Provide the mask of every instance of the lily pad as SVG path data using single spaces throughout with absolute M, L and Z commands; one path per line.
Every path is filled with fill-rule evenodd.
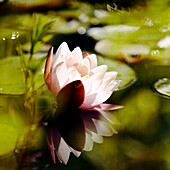
M 166 97 L 170 97 L 170 79 L 166 78 L 162 78 L 164 79 L 159 79 L 154 85 L 155 90 L 162 95 Z
M 114 26 L 110 25 L 111 26 L 101 27 L 102 28 L 96 27 L 92 28 L 88 30 L 88 35 L 92 36 L 93 38 L 98 40 L 103 39 L 114 39 L 121 38 L 125 39 L 127 37 L 132 35 L 129 33 L 132 33 L 138 30 L 139 28 L 140 27 L 135 27 L 127 25 L 118 25 Z
M 99 65 L 107 65 L 108 67 L 108 71 L 116 71 L 118 72 L 117 79 L 117 80 L 121 80 L 122 81 L 119 86 L 118 89 L 122 89 L 130 85 L 136 81 L 136 75 L 134 70 L 126 64 L 121 63 L 121 62 L 109 59 L 108 59 L 98 56 L 98 61 Z
M 9 125 L 4 124 L 0 124 L 0 156 L 6 154 L 7 154 L 13 151 L 15 148 L 18 136 L 17 130 L 13 127 Z
M 110 40 L 102 40 L 98 42 L 95 47 L 95 50 L 101 54 L 104 55 L 111 57 L 119 55 L 121 53 L 127 56 L 134 55 L 147 55 L 149 53 L 150 49 L 148 46 L 140 44 L 124 44 L 116 43 Z
M 0 74 L 1 72 L 0 81 L 0 93 L 2 94 L 6 94 L 19 95 L 24 94 L 25 90 L 25 77 L 22 65 L 21 66 L 21 61 L 20 57 L 10 57 L 8 58 L 7 58 L 0 60 Z M 44 72 L 43 67 L 44 69 L 44 63 L 42 63 L 42 67 L 41 65 L 35 75 L 35 90 L 42 86 L 44 83 Z M 30 85 L 31 83 L 27 84 Z

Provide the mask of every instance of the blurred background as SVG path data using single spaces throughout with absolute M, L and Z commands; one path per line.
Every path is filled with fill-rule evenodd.
M 0 169 L 10 169 L 37 170 L 41 169 L 50 170 L 54 169 L 69 170 L 89 169 L 98 170 L 170 170 L 170 0 L 135 0 L 131 1 L 125 0 L 107 0 L 109 1 L 97 0 L 80 1 L 74 0 L 21 0 L 0 0 Z M 67 166 L 63 165 L 58 162 L 54 165 L 48 152 L 42 156 L 38 157 L 21 167 L 18 162 L 23 162 L 17 157 L 23 147 L 28 146 L 30 150 L 28 155 L 32 155 L 37 152 L 46 148 L 45 135 L 45 122 L 39 120 L 49 120 L 53 113 L 53 105 L 55 101 L 44 85 L 44 60 L 50 47 L 54 45 L 55 51 L 63 41 L 66 41 L 71 50 L 78 46 L 85 52 L 98 54 L 98 64 L 107 64 L 109 71 L 118 71 L 118 75 L 117 79 L 123 81 L 107 102 L 125 106 L 120 110 L 112 112 L 115 124 L 113 126 L 119 133 L 110 137 L 105 137 L 103 144 L 94 144 L 93 150 L 89 152 L 83 152 L 79 159 L 72 155 L 71 156 Z M 32 70 L 36 70 L 35 76 L 36 104 L 36 115 L 35 123 L 28 126 L 29 115 L 25 116 L 24 89 L 25 89 L 24 76 L 24 71 L 20 59 L 23 54 L 27 59 L 31 50 L 32 36 L 34 27 L 40 25 L 37 30 L 43 27 L 45 22 L 53 22 L 39 42 L 41 47 L 36 49 L 31 66 Z M 28 135 L 29 130 L 34 131 L 33 135 Z M 39 23 L 34 19 L 39 16 Z M 36 122 L 40 122 L 42 126 L 38 126 Z

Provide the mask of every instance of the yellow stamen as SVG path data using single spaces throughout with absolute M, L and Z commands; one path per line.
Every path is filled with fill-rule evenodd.
M 87 75 L 83 77 L 89 78 L 89 75 Z

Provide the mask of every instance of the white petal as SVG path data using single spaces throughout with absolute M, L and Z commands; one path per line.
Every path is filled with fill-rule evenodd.
M 79 63 L 81 63 L 83 58 L 81 49 L 78 47 L 76 47 L 72 52 L 72 54 L 74 58 L 74 64 Z
M 53 71 L 51 77 L 51 85 L 50 89 L 55 97 L 56 97 L 56 96 L 61 89 L 65 84 L 68 79 L 68 71 L 66 66 L 64 62 L 61 62 L 57 64 L 57 65 Z
M 91 80 L 87 77 L 82 77 L 82 79 L 81 80 L 84 86 L 85 90 L 85 95 L 86 95 L 90 92 L 92 88 L 92 84 Z
M 89 75 L 90 69 L 90 63 L 88 59 L 86 58 L 85 57 L 82 61 L 82 63 L 77 65 L 76 67 L 79 72 L 80 73 L 82 77 L 88 75 Z
M 93 107 L 100 104 L 104 102 L 112 95 L 113 91 L 117 88 L 120 83 L 120 81 L 118 80 L 114 80 L 110 82 L 107 86 L 102 88 L 103 89 L 99 89 L 95 100 L 92 105 Z
M 81 80 L 81 77 L 78 71 L 72 67 L 71 66 L 68 70 L 69 80 L 70 81 L 66 83 L 68 83 L 72 82 L 76 80 Z
M 97 110 L 111 123 L 114 124 L 114 120 L 113 122 L 114 118 L 113 116 L 110 112 L 106 111 L 105 111 L 95 108 Z
M 96 93 L 101 85 L 102 83 L 101 74 L 99 73 L 97 73 L 93 75 L 89 78 L 91 82 L 92 86 L 91 91 L 90 90 L 89 94 L 92 93 Z
M 100 74 L 100 78 L 101 80 L 104 76 L 107 70 L 107 65 L 100 65 L 100 66 L 93 68 L 90 72 L 90 76 L 94 75 L 95 74 Z
M 92 55 L 88 55 L 87 58 L 90 62 L 90 69 L 92 69 L 96 67 L 97 67 L 97 58 L 95 54 L 90 54 Z
M 102 136 L 97 134 L 93 132 L 92 133 L 92 138 L 94 142 L 99 143 L 103 143 L 103 137 Z
M 53 64 L 52 68 L 53 66 L 53 68 L 57 66 L 56 65 L 60 62 L 64 60 L 65 61 L 67 59 L 69 51 L 71 53 L 68 46 L 66 42 L 63 42 L 59 47 L 54 58 Z
M 86 131 L 86 138 L 84 150 L 87 151 L 91 151 L 93 147 L 93 140 L 91 134 Z
M 54 144 L 56 150 L 55 151 L 60 162 L 66 164 L 67 164 L 70 154 L 71 151 L 69 147 L 61 136 L 59 132 L 58 131 L 57 129 L 53 135 L 55 135 L 55 139 L 57 139 L 57 141 L 53 140 Z
M 104 79 L 106 79 L 115 80 L 117 76 L 118 73 L 113 71 L 112 72 L 108 72 L 104 75 Z
M 92 108 L 92 104 L 93 104 L 96 98 L 96 95 L 98 94 L 95 93 L 93 94 L 86 95 L 83 103 L 81 106 L 81 108 L 85 109 Z
M 93 119 L 93 121 L 97 130 L 98 134 L 102 136 L 109 136 L 113 135 L 114 131 L 110 124 L 102 120 Z
M 71 146 L 70 148 L 71 152 L 77 157 L 79 157 L 81 154 L 81 152 L 74 150 Z

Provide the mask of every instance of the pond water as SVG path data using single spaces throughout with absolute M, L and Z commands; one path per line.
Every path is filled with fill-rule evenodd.
M 52 169 L 62 169 L 77 170 L 81 169 L 126 170 L 152 170 L 150 169 L 161 170 L 170 169 L 170 53 L 170 6 L 167 0 L 134 1 L 134 4 L 122 1 L 113 3 L 70 1 L 67 3 L 63 1 L 55 3 L 52 1 L 35 2 L 27 1 L 25 5 L 18 1 L 14 2 L 8 1 L 0 2 L 0 8 L 2 11 L 0 17 L 0 133 L 0 169 L 14 170 L 21 169 L 25 170 L 30 169 Z M 47 148 L 46 135 L 47 128 L 55 113 L 56 107 L 56 101 L 51 93 L 45 84 L 44 77 L 45 63 L 50 46 L 54 46 L 54 52 L 64 40 L 72 51 L 78 45 L 82 51 L 91 54 L 96 53 L 99 65 L 106 64 L 108 67 L 108 71 L 118 71 L 117 79 L 122 81 L 118 88 L 106 102 L 124 106 L 123 109 L 112 111 L 113 128 L 119 133 L 109 137 L 105 137 L 102 144 L 94 143 L 92 151 L 88 152 L 84 151 L 78 159 L 72 153 L 67 165 L 63 165 L 56 158 L 56 164 L 53 163 L 50 153 Z

